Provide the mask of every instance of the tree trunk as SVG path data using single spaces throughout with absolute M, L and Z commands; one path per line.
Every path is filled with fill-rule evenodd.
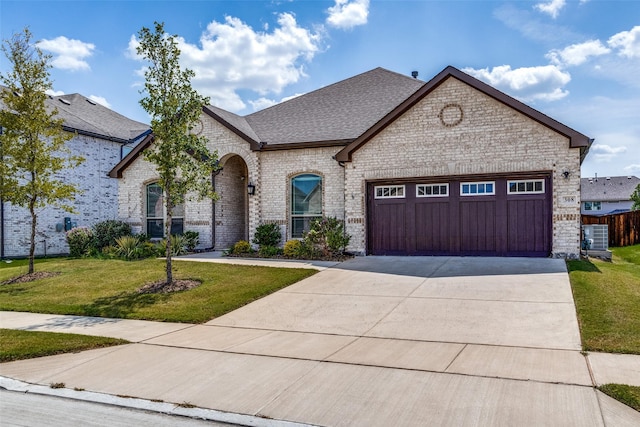
M 29 261 L 28 274 L 34 273 L 34 267 L 35 247 L 36 227 L 37 215 L 35 211 L 35 198 L 31 198 L 29 205 L 29 209 L 31 217 L 31 227 L 30 240 Z
M 166 217 L 165 226 L 166 250 L 165 257 L 166 255 L 166 284 L 169 285 L 173 282 L 172 269 L 172 251 L 171 238 L 172 216 L 172 209 L 171 196 L 169 192 L 165 190 L 166 199 L 165 200 Z

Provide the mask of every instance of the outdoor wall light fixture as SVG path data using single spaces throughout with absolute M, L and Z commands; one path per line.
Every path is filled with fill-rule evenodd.
M 566 179 L 568 179 L 570 175 L 570 171 L 566 170 L 562 172 L 562 176 Z
M 247 189 L 248 195 L 252 196 L 255 195 L 255 190 L 256 186 L 251 182 L 249 182 L 248 186 L 247 184 Z

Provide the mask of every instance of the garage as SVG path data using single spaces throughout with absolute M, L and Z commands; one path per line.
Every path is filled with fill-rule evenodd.
M 374 255 L 442 255 L 547 257 L 551 254 L 552 222 L 551 182 L 549 173 L 525 176 L 482 176 L 441 179 L 417 179 L 389 182 L 368 182 L 367 187 L 368 214 L 367 227 L 368 253 Z

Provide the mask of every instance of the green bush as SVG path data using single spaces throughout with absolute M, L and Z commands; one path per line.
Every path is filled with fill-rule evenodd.
M 199 233 L 195 231 L 184 231 L 183 235 L 185 242 L 185 247 L 189 252 L 193 252 L 198 244 L 199 242 Z
M 171 256 L 177 256 L 187 254 L 186 244 L 186 240 L 183 235 L 170 235 L 171 243 Z M 164 239 L 157 243 L 159 256 L 166 256 L 167 239 Z
M 70 256 L 77 257 L 87 256 L 91 250 L 94 236 L 93 232 L 90 228 L 82 226 L 80 227 L 76 227 L 66 232 L 66 240 L 69 246 Z
M 294 258 L 299 257 L 302 249 L 302 245 L 301 241 L 295 239 L 291 240 L 290 240 L 285 243 L 283 249 L 283 253 L 285 256 Z
M 265 246 L 272 247 L 277 247 L 281 240 L 281 234 L 280 227 L 276 224 L 271 223 L 267 224 L 262 224 L 257 227 L 255 235 L 253 240 L 253 243 L 261 247 Z
M 117 239 L 123 236 L 132 236 L 130 224 L 125 222 L 116 220 L 106 220 L 98 223 L 93 226 L 93 245 L 96 250 L 101 251 L 104 247 L 116 245 L 116 239 Z
M 274 257 L 280 254 L 280 249 L 276 247 L 272 246 L 264 246 L 264 245 L 260 247 L 258 252 L 260 256 L 265 257 Z
M 251 253 L 252 249 L 250 243 L 247 241 L 242 240 L 235 243 L 235 244 L 232 250 L 233 255 L 234 254 L 240 254 Z
M 136 237 L 132 236 L 122 236 L 117 238 L 114 246 L 113 247 L 113 253 L 120 258 L 127 260 L 132 260 L 140 258 L 142 254 L 140 249 L 141 245 L 140 241 Z
M 345 249 L 352 237 L 345 232 L 343 222 L 334 217 L 326 217 L 321 219 L 313 221 L 310 230 L 304 235 L 304 244 L 310 248 L 314 248 L 320 251 L 324 257 L 329 257 L 339 255 L 344 253 Z

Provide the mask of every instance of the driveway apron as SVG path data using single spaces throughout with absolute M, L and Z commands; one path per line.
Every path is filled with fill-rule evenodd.
M 638 413 L 596 391 L 585 358 L 581 355 L 578 325 L 564 260 L 549 259 L 446 257 L 358 257 L 326 269 L 298 283 L 205 324 L 178 329 L 122 347 L 2 364 L 0 374 L 32 383 L 47 384 L 56 382 L 93 391 L 180 403 L 185 402 L 201 407 L 258 416 L 257 420 L 283 420 L 299 424 L 380 426 L 399 425 L 637 425 L 640 421 Z

